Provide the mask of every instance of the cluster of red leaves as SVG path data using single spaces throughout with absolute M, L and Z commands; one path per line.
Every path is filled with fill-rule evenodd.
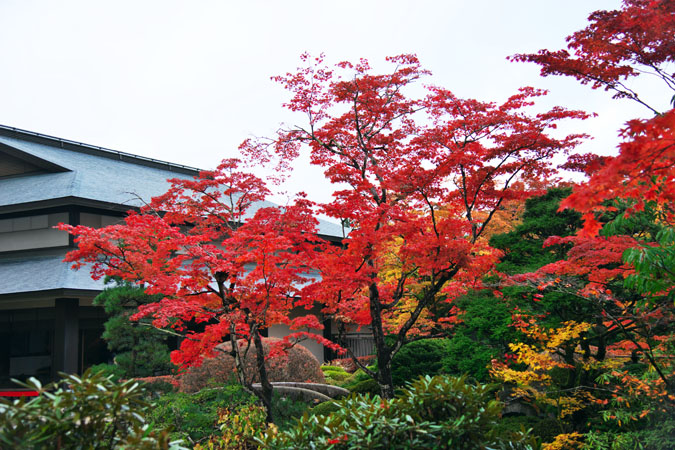
M 352 358 L 340 358 L 338 359 L 331 360 L 328 364 L 332 366 L 337 366 L 343 368 L 347 373 L 353 373 L 359 368 L 354 362 Z M 363 364 L 367 366 L 371 364 L 375 361 L 376 357 L 375 355 L 369 355 L 356 358 Z
M 592 212 L 608 209 L 602 206 L 603 201 L 618 198 L 631 200 L 634 204 L 629 213 L 642 210 L 646 202 L 655 202 L 663 208 L 664 219 L 671 222 L 675 219 L 675 154 L 675 109 L 648 120 L 636 120 L 629 122 L 628 127 L 623 131 L 623 135 L 627 140 L 619 146 L 620 152 L 617 157 L 609 159 L 602 167 L 597 169 L 588 182 L 575 188 L 574 192 L 561 206 L 572 207 L 584 213 L 585 229 L 589 234 L 595 234 L 601 226 Z
M 583 135 L 572 135 L 559 139 L 546 134 L 561 119 L 587 117 L 585 113 L 557 108 L 533 116 L 523 111 L 545 92 L 525 87 L 501 104 L 459 98 L 446 89 L 430 87 L 426 98 L 410 98 L 405 95 L 405 88 L 427 73 L 412 54 L 389 58 L 397 67 L 391 74 L 372 74 L 366 60 L 354 64 L 343 62 L 335 69 L 326 68 L 321 57 L 313 59 L 305 56 L 308 66 L 293 74 L 274 78 L 293 94 L 287 108 L 307 115 L 309 126 L 291 128 L 281 133 L 273 144 L 248 140 L 241 149 L 258 160 L 270 161 L 276 158 L 283 167 L 304 149 L 309 151 L 312 163 L 323 167 L 329 181 L 348 187 L 334 193 L 335 200 L 322 206 L 324 212 L 332 217 L 349 220 L 352 228 L 343 248 L 336 248 L 323 254 L 315 265 L 321 270 L 322 280 L 313 294 L 330 310 L 358 324 L 369 324 L 373 320 L 370 305 L 375 294 L 380 304 L 392 305 L 413 292 L 414 278 L 443 279 L 433 290 L 439 292 L 451 278 L 457 277 L 458 285 L 476 281 L 494 266 L 499 255 L 477 240 L 502 202 L 521 199 L 530 195 L 517 180 L 534 180 L 552 174 L 549 157 L 572 149 Z M 394 252 L 400 274 L 385 281 L 382 274 L 389 269 L 387 255 Z
M 630 236 L 588 237 L 583 236 L 555 237 L 547 239 L 544 243 L 544 247 L 563 244 L 572 243 L 573 247 L 568 251 L 566 259 L 549 264 L 543 267 L 537 272 L 537 276 L 547 276 L 554 275 L 558 277 L 582 277 L 588 282 L 580 293 L 605 293 L 608 283 L 618 278 L 622 279 L 633 273 L 633 269 L 622 261 L 623 251 L 636 245 L 636 240 Z
M 615 91 L 615 98 L 629 98 L 637 101 L 657 112 L 639 98 L 638 94 L 623 82 L 628 78 L 638 76 L 646 72 L 655 75 L 663 80 L 669 88 L 675 89 L 675 74 L 668 72 L 667 64 L 675 61 L 675 4 L 670 0 L 623 0 L 623 6 L 620 10 L 602 11 L 595 11 L 589 17 L 590 24 L 582 30 L 576 32 L 567 38 L 569 50 L 548 51 L 542 50 L 535 54 L 519 54 L 511 57 L 512 60 L 533 62 L 542 66 L 541 76 L 556 75 L 572 76 L 583 84 L 590 84 L 594 89 L 602 87 Z
M 512 60 L 534 62 L 542 67 L 541 75 L 561 75 L 574 77 L 583 84 L 591 84 L 593 88 L 603 87 L 615 92 L 615 97 L 629 98 L 647 107 L 658 116 L 651 119 L 630 121 L 622 132 L 625 142 L 620 145 L 618 157 L 599 157 L 595 155 L 577 155 L 561 167 L 582 171 L 591 176 L 590 181 L 575 188 L 574 193 L 561 206 L 574 208 L 584 213 L 584 234 L 595 235 L 601 227 L 594 213 L 605 209 L 604 201 L 619 198 L 635 203 L 629 213 L 641 210 L 647 201 L 654 201 L 665 208 L 665 220 L 672 221 L 673 217 L 675 162 L 675 112 L 671 110 L 659 115 L 657 108 L 650 105 L 625 83 L 626 78 L 647 74 L 662 80 L 671 96 L 675 91 L 675 74 L 669 64 L 675 63 L 675 3 L 669 0 L 623 0 L 622 9 L 607 11 L 596 11 L 589 16 L 589 26 L 567 37 L 569 50 L 550 51 L 542 50 L 535 54 L 521 54 L 513 56 Z
M 149 294 L 163 294 L 161 301 L 142 306 L 132 318 L 152 317 L 154 325 L 161 328 L 173 328 L 186 336 L 179 350 L 172 354 L 172 362 L 181 366 L 199 364 L 203 357 L 213 355 L 213 348 L 230 334 L 248 340 L 261 329 L 274 324 L 283 324 L 300 331 L 275 348 L 275 353 L 283 352 L 295 338 L 314 338 L 327 345 L 335 346 L 320 336 L 304 330 L 324 327 L 311 313 L 290 318 L 290 311 L 311 307 L 313 301 L 300 293 L 311 281 L 309 272 L 312 260 L 323 244 L 316 237 L 316 224 L 311 203 L 301 197 L 284 208 L 258 208 L 258 204 L 269 192 L 260 179 L 238 170 L 239 161 L 226 159 L 215 171 L 203 172 L 193 179 L 174 179 L 168 192 L 154 199 L 138 213 L 130 213 L 123 224 L 97 229 L 80 226 L 60 226 L 76 236 L 78 248 L 65 257 L 79 267 L 86 263 L 92 264 L 94 278 L 107 275 L 142 284 Z

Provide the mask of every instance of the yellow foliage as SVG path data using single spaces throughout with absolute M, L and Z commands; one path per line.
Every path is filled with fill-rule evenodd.
M 583 435 L 574 431 L 573 433 L 569 433 L 563 434 L 558 435 L 553 442 L 549 443 L 544 443 L 542 446 L 542 450 L 568 450 L 581 449 L 584 443 L 583 440 Z
M 510 348 L 516 357 L 516 361 L 527 366 L 524 370 L 516 370 L 511 368 L 506 364 L 494 361 L 492 366 L 491 373 L 494 377 L 502 381 L 516 386 L 510 394 L 514 397 L 534 401 L 540 404 L 553 406 L 557 411 L 557 419 L 563 419 L 577 411 L 582 409 L 596 400 L 590 393 L 582 389 L 575 390 L 562 393 L 558 391 L 549 392 L 549 388 L 552 383 L 550 371 L 555 368 L 569 368 L 568 364 L 563 361 L 557 353 L 560 348 L 571 341 L 579 339 L 582 334 L 590 328 L 590 324 L 571 321 L 562 324 L 558 329 L 547 329 L 532 323 L 521 330 L 537 342 L 532 345 L 521 343 L 509 344 Z M 554 448 L 575 448 L 573 447 L 550 447 Z

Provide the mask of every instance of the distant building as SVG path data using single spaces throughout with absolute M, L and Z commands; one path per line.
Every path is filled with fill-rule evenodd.
M 88 270 L 73 271 L 61 260 L 74 245 L 73 240 L 66 232 L 51 228 L 59 223 L 100 227 L 119 222 L 128 210 L 139 207 L 142 201 L 165 192 L 169 186 L 167 178 L 193 177 L 198 174 L 198 169 L 147 158 L 4 126 L 0 126 L 0 387 L 11 387 L 10 378 L 32 376 L 45 380 L 53 379 L 58 371 L 77 373 L 93 364 L 107 361 L 111 356 L 101 338 L 105 316 L 102 308 L 92 306 L 92 300 L 103 288 L 102 281 L 91 280 Z M 319 232 L 324 236 L 335 239 L 343 234 L 340 226 L 322 221 Z M 321 360 L 325 359 L 322 347 L 308 342 L 307 347 Z M 269 329 L 270 336 L 282 336 L 286 330 L 277 325 Z

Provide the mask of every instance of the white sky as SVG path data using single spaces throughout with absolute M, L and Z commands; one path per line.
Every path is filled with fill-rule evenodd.
M 565 36 L 585 26 L 590 11 L 620 7 L 620 0 L 519 0 L 355 1 L 351 0 L 277 1 L 188 1 L 0 0 L 0 45 L 3 53 L 0 74 L 0 123 L 11 126 L 191 166 L 213 168 L 222 158 L 236 156 L 239 142 L 253 135 L 271 135 L 282 121 L 294 121 L 280 106 L 287 94 L 269 78 L 297 68 L 301 52 L 326 53 L 330 62 L 366 57 L 376 66 L 388 55 L 414 52 L 434 75 L 425 81 L 448 88 L 460 96 L 500 101 L 525 84 L 552 90 L 543 105 L 557 105 L 597 112 L 600 117 L 569 128 L 568 132 L 581 130 L 596 136 L 580 150 L 611 154 L 618 141 L 616 131 L 628 119 L 649 113 L 627 101 L 610 100 L 610 93 L 592 91 L 571 79 L 540 78 L 537 65 L 506 62 L 508 54 L 562 48 Z M 326 199 L 328 191 L 318 175 L 301 166 L 291 190 L 306 189 L 315 200 Z

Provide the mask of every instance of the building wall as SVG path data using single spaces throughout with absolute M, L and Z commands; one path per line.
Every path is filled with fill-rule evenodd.
M 11 218 L 0 220 L 0 252 L 67 246 L 69 242 L 69 238 L 67 232 L 51 228 L 59 223 L 68 221 L 68 212 L 58 212 L 60 213 L 45 214 Z

